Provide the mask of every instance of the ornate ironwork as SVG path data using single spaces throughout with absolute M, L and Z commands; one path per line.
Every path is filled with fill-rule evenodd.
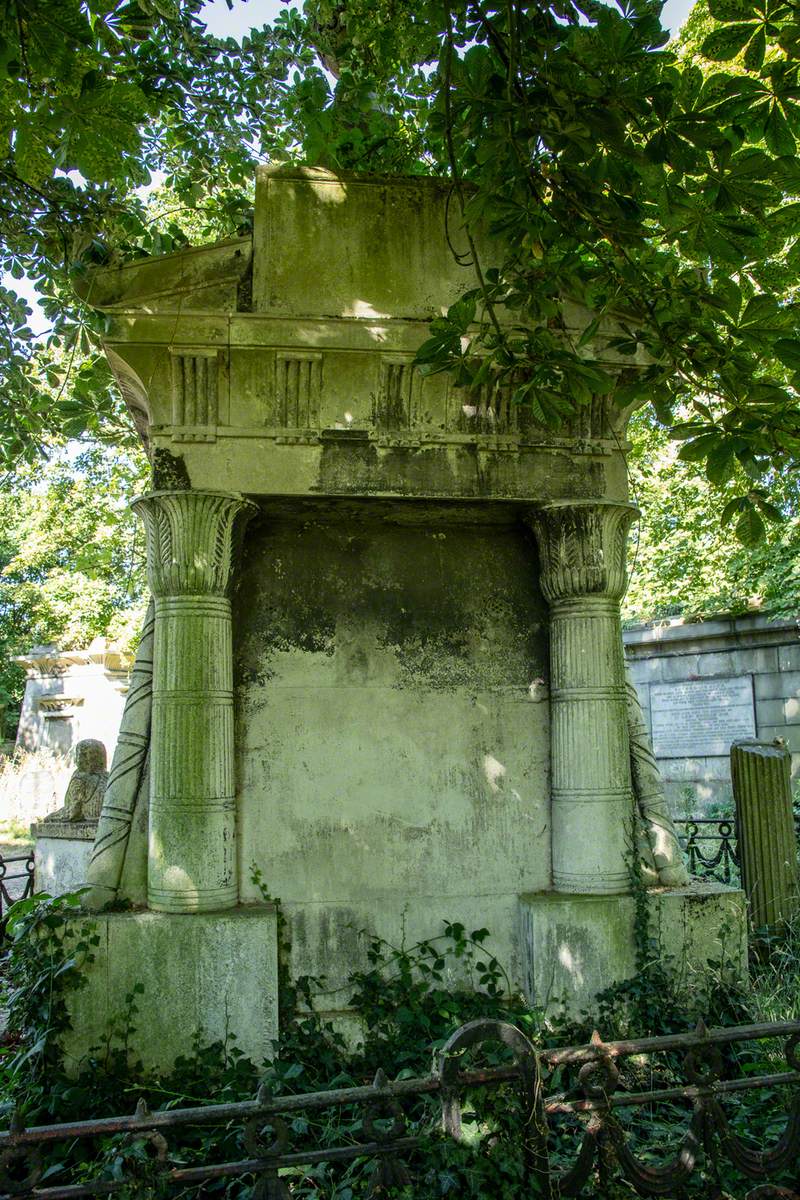
M 0 855 L 0 937 L 4 929 L 8 906 L 18 900 L 27 898 L 33 894 L 34 885 L 35 858 L 33 849 L 25 854 L 5 856 Z M 9 871 L 9 867 L 13 868 L 15 864 L 23 864 L 18 869 Z M 16 881 L 22 881 L 21 889 L 15 886 Z
M 58 1182 L 45 1165 L 47 1147 L 58 1142 L 68 1147 L 116 1134 L 149 1142 L 155 1171 L 185 1195 L 187 1187 L 218 1179 L 253 1176 L 259 1200 L 289 1200 L 285 1168 L 372 1159 L 371 1195 L 390 1198 L 414 1182 L 414 1152 L 431 1139 L 430 1124 L 419 1118 L 422 1097 L 438 1098 L 442 1138 L 464 1141 L 465 1101 L 472 1110 L 480 1093 L 511 1085 L 521 1105 L 516 1131 L 524 1160 L 519 1200 L 535 1195 L 547 1200 L 578 1196 L 589 1186 L 602 1188 L 613 1174 L 626 1180 L 640 1197 L 675 1197 L 703 1162 L 718 1169 L 725 1163 L 742 1177 L 746 1200 L 800 1200 L 800 1021 L 708 1030 L 701 1022 L 692 1033 L 605 1043 L 596 1033 L 588 1046 L 538 1050 L 521 1030 L 499 1021 L 478 1020 L 461 1027 L 441 1050 L 436 1070 L 430 1076 L 389 1081 L 381 1070 L 371 1085 L 273 1098 L 262 1086 L 254 1100 L 151 1112 L 142 1100 L 133 1115 L 25 1128 L 17 1120 L 0 1135 L 0 1198 L 35 1196 L 39 1200 L 110 1195 L 128 1186 L 125 1178 L 86 1178 L 86 1153 L 81 1154 L 82 1171 L 77 1181 L 63 1176 Z M 772 1146 L 755 1148 L 738 1131 L 724 1104 L 758 1088 L 790 1095 L 784 1128 Z M 179 1147 L 171 1158 L 169 1137 L 204 1124 L 241 1128 L 245 1158 L 187 1165 Z M 688 1115 L 658 1164 L 636 1147 L 636 1124 L 623 1114 L 657 1105 L 686 1106 Z M 304 1124 L 297 1117 L 353 1108 L 362 1116 L 336 1146 L 313 1146 L 307 1137 L 292 1145 L 293 1131 Z M 741 1047 L 767 1039 L 782 1041 L 780 1070 L 752 1075 L 752 1055 L 742 1058 Z M 482 1069 L 471 1064 L 468 1054 L 489 1049 L 494 1057 L 504 1048 L 513 1061 Z M 559 1162 L 553 1162 L 556 1141 Z
M 679 838 L 688 857 L 690 873 L 695 877 L 713 879 L 725 884 L 739 884 L 739 862 L 738 843 L 734 819 L 692 817 L 675 821 L 676 826 L 685 830 Z

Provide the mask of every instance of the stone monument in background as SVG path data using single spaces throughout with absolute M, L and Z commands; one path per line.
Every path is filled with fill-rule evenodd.
M 631 519 L 623 450 L 626 416 L 611 397 L 597 396 L 557 432 L 540 427 L 501 385 L 465 393 L 444 374 L 422 378 L 412 363 L 431 321 L 473 284 L 471 273 L 455 263 L 446 233 L 448 183 L 439 180 L 340 176 L 309 169 L 264 169 L 258 175 L 254 236 L 96 272 L 87 296 L 107 316 L 107 356 L 154 463 L 154 489 L 134 505 L 145 526 L 153 611 L 137 659 L 89 870 L 92 907 L 126 898 L 136 910 L 100 914 L 102 945 L 87 988 L 75 994 L 70 1052 L 79 1056 L 137 979 L 145 986 L 137 1050 L 147 1061 L 187 1050 L 197 1028 L 211 1038 L 232 1031 L 248 1056 L 269 1057 L 277 1025 L 277 927 L 253 868 L 286 914 L 290 973 L 327 976 L 330 1015 L 342 1017 L 343 981 L 364 959 L 363 929 L 393 941 L 435 937 L 446 919 L 491 929 L 493 950 L 534 1004 L 578 1011 L 601 989 L 635 971 L 633 881 L 640 861 L 651 890 L 652 928 L 674 965 L 701 976 L 724 931 L 734 970 L 743 971 L 744 917 L 740 891 L 687 885 L 651 755 L 626 689 L 619 616 Z M 561 314 L 565 334 L 578 338 L 592 316 L 565 299 Z M 624 365 L 607 346 L 599 358 L 612 374 Z M 146 1031 L 156 1022 L 171 1042 L 154 1047 Z

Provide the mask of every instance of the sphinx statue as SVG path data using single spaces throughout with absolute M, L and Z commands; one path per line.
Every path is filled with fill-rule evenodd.
M 78 742 L 74 748 L 76 769 L 70 779 L 67 789 L 63 806 L 46 817 L 47 821 L 80 821 L 97 820 L 100 815 L 108 779 L 106 748 L 100 740 L 86 739 Z

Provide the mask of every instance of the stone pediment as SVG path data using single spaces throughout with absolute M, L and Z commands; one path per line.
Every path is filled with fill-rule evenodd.
M 625 491 L 622 443 L 627 415 L 610 397 L 597 395 L 557 431 L 536 423 L 529 408 L 514 402 L 515 384 L 488 383 L 478 389 L 458 388 L 446 372 L 424 377 L 413 364 L 418 347 L 430 336 L 429 323 L 476 283 L 473 270 L 461 265 L 464 236 L 447 180 L 409 177 L 389 178 L 340 174 L 309 168 L 262 168 L 257 176 L 254 236 L 98 271 L 84 290 L 85 299 L 108 313 L 107 356 L 142 436 L 165 461 L 179 459 L 189 485 L 273 495 L 361 495 L 469 499 L 534 500 Z M 576 342 L 593 317 L 588 310 L 565 300 L 561 313 L 564 335 Z M 593 344 L 593 358 L 615 373 L 624 363 L 601 342 Z M 492 248 L 485 242 L 477 249 L 484 268 L 492 264 Z

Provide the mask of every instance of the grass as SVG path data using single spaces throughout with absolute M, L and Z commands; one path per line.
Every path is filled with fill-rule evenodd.
M 782 932 L 754 943 L 751 964 L 752 1004 L 758 1020 L 768 1022 L 792 1021 L 800 1020 L 800 906 Z
M 0 757 L 0 842 L 12 845 L 30 843 L 29 824 L 61 806 L 69 780 L 74 768 L 69 758 L 48 750 L 29 751 L 17 750 L 12 756 Z

